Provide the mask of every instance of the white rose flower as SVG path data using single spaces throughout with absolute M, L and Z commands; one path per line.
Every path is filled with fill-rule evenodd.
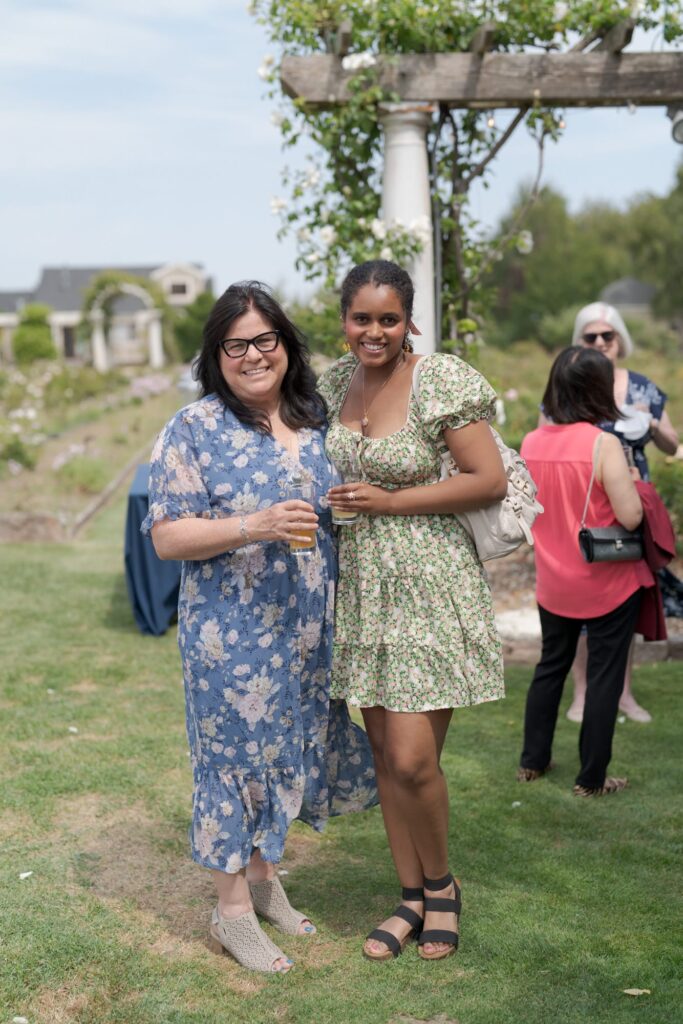
M 522 255 L 528 255 L 533 251 L 534 245 L 534 240 L 531 231 L 527 230 L 522 230 L 518 236 L 516 246 L 517 251 Z
M 376 63 L 376 58 L 372 53 L 366 52 L 346 55 L 342 60 L 342 69 L 346 71 L 356 71 L 365 68 L 373 67 Z
M 281 197 L 272 197 L 270 201 L 270 209 L 272 214 L 279 214 L 287 208 L 287 200 Z
M 335 229 L 330 225 L 325 225 L 320 231 L 319 233 L 321 241 L 327 246 L 332 245 L 336 240 L 337 235 Z
M 375 238 L 379 240 L 386 238 L 387 231 L 386 226 L 382 220 L 378 218 L 371 220 L 370 229 Z

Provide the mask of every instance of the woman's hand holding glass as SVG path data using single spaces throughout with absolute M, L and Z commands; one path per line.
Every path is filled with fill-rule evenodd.
M 327 495 L 330 506 L 341 513 L 381 515 L 391 514 L 391 500 L 393 492 L 366 482 L 350 482 L 340 484 L 331 488 Z
M 318 529 L 318 516 L 310 503 L 301 499 L 292 498 L 250 515 L 246 521 L 248 533 L 253 540 L 280 541 L 291 543 L 305 541 L 310 545 L 310 534 Z

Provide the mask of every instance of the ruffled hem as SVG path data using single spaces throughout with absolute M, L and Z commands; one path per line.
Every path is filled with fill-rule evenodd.
M 322 831 L 329 817 L 368 809 L 378 803 L 371 749 L 365 732 L 351 720 L 346 705 L 340 701 L 331 701 L 326 746 L 312 746 L 304 755 L 302 766 L 253 769 L 247 766 L 196 768 L 192 822 L 190 828 L 192 859 L 206 868 L 234 873 L 247 866 L 256 848 L 264 860 L 276 864 L 282 859 L 287 834 L 293 819 L 301 820 L 317 831 Z
M 335 641 L 334 647 L 331 698 L 344 700 L 356 707 L 380 706 L 393 711 L 416 712 L 469 706 L 504 698 L 502 647 L 499 642 L 489 637 L 479 644 L 468 642 L 466 637 L 461 637 L 465 642 L 443 649 L 419 643 L 357 647 Z
M 404 701 L 400 705 L 384 701 L 383 697 L 377 692 L 374 698 L 370 697 L 357 697 L 352 694 L 335 694 L 335 698 L 344 699 L 349 705 L 360 709 L 379 706 L 389 711 L 396 712 L 412 713 L 469 707 L 504 699 L 506 695 L 504 690 L 493 696 L 480 696 L 465 702 L 457 703 L 447 700 L 443 703 L 416 706 L 413 702 L 407 707 Z

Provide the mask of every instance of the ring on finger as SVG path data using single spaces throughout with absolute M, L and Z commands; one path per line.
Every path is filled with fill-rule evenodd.
M 356 500 L 356 496 L 355 492 L 352 491 L 348 493 L 348 497 L 350 501 L 354 501 Z

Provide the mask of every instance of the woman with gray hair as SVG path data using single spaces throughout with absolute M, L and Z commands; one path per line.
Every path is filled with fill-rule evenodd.
M 614 400 L 622 416 L 616 422 L 600 424 L 603 429 L 616 434 L 628 455 L 628 450 L 632 451 L 633 463 L 644 481 L 650 478 L 645 446 L 650 440 L 665 454 L 674 455 L 678 446 L 678 436 L 665 409 L 667 396 L 646 376 L 618 365 L 618 360 L 630 356 L 633 351 L 633 343 L 628 330 L 617 308 L 602 302 L 594 302 L 580 309 L 575 320 L 572 344 L 595 349 L 605 355 L 612 364 L 614 371 Z M 574 695 L 566 716 L 572 721 L 582 722 L 586 688 L 586 638 L 582 635 L 573 667 Z M 632 650 L 625 673 L 624 685 L 618 709 L 633 721 L 644 723 L 651 721 L 650 713 L 638 704 L 631 690 Z

